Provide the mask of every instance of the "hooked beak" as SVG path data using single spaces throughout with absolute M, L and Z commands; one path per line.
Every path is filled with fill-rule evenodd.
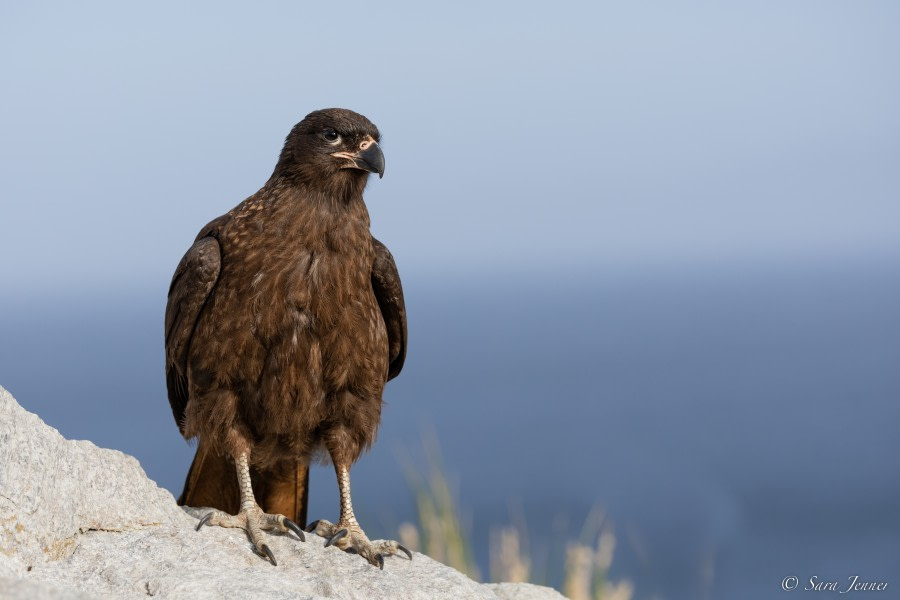
M 330 154 L 335 157 L 349 160 L 342 168 L 352 168 L 378 174 L 379 178 L 383 177 L 385 166 L 384 156 L 380 147 L 376 141 L 369 137 L 360 144 L 359 151 L 355 153 L 343 152 L 337 152 Z

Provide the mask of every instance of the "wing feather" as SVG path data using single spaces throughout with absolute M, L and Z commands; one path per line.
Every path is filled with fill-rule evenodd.
M 189 399 L 187 381 L 187 358 L 194 329 L 203 308 L 213 289 L 221 271 L 221 249 L 216 237 L 200 237 L 182 258 L 173 277 L 168 296 L 165 319 L 166 374 L 169 401 L 176 421 L 183 434 L 184 413 Z
M 375 253 L 371 279 L 374 292 L 380 308 L 387 329 L 389 346 L 389 370 L 387 379 L 391 380 L 399 374 L 402 369 L 405 360 L 407 345 L 407 319 L 402 287 L 398 271 L 393 257 L 385 245 L 373 237 Z

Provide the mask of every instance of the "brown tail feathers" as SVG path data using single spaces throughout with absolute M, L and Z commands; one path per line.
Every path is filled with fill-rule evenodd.
M 178 500 L 179 505 L 212 507 L 235 515 L 240 509 L 239 489 L 234 463 L 227 457 L 218 455 L 208 449 L 201 442 L 195 455 L 186 479 L 184 489 Z M 251 467 L 251 480 L 256 501 L 265 512 L 282 514 L 293 520 L 302 528 L 306 526 L 308 499 L 309 465 L 294 461 L 285 461 L 264 472 Z

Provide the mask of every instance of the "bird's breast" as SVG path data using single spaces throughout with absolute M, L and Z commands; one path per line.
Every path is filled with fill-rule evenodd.
M 240 349 L 259 357 L 263 376 L 269 364 L 315 372 L 331 387 L 340 387 L 352 379 L 372 377 L 381 380 L 386 367 L 380 364 L 387 356 L 385 327 L 370 282 L 375 253 L 364 204 L 355 211 L 349 210 L 342 213 L 296 211 L 292 213 L 252 211 L 236 221 L 223 240 L 223 271 L 221 284 L 229 292 L 216 295 L 232 305 L 221 314 L 240 321 L 233 326 L 247 332 L 257 347 Z

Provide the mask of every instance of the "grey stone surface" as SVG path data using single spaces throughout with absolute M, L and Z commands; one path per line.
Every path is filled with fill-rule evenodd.
M 39 417 L 24 410 L 5 389 L 0 388 L 0 555 L 16 556 L 20 569 L 49 560 L 65 558 L 71 555 L 79 534 L 93 530 L 123 531 L 164 524 L 186 524 L 190 521 L 175 504 L 171 495 L 146 477 L 137 460 L 118 451 L 102 449 L 87 441 L 67 441 L 54 429 L 44 424 Z
M 92 600 L 107 599 L 112 600 L 112 597 L 86 593 L 72 589 L 60 588 L 34 579 L 16 578 L 0 578 L 0 597 L 4 600 Z
M 564 596 L 552 588 L 526 583 L 499 583 L 495 584 L 484 584 L 489 588 L 500 598 L 504 600 L 567 600 Z
M 277 568 L 256 555 L 242 530 L 207 527 L 198 532 L 193 529 L 204 510 L 179 508 L 170 494 L 148 479 L 135 459 L 117 451 L 101 449 L 86 441 L 70 441 L 17 404 L 11 395 L 0 386 L 0 598 L 75 599 L 99 598 L 281 598 L 411 599 L 557 600 L 563 596 L 550 589 L 526 584 L 479 584 L 457 571 L 417 553 L 413 561 L 397 557 L 387 558 L 383 572 L 358 557 L 324 546 L 324 540 L 310 533 L 305 543 L 286 535 L 271 535 L 269 544 L 279 561 Z

